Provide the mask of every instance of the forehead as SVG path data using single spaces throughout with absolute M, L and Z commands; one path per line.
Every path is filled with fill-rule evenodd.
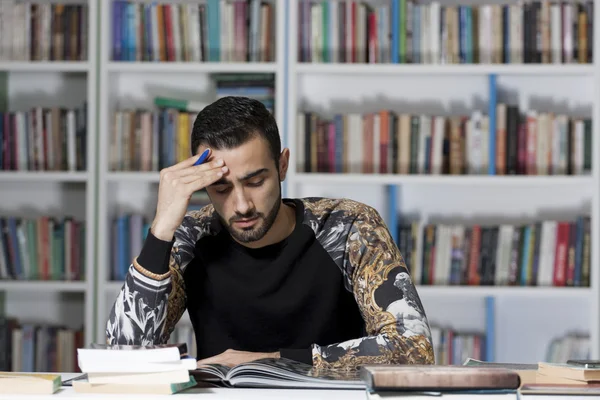
M 209 161 L 219 159 L 223 159 L 225 163 L 234 176 L 260 168 L 270 168 L 273 163 L 267 142 L 262 137 L 256 136 L 237 147 L 229 149 L 212 149 Z M 198 154 L 206 149 L 206 145 L 199 145 Z

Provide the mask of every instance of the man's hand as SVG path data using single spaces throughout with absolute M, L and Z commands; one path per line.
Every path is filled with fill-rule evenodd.
M 191 197 L 193 193 L 210 185 L 222 177 L 223 173 L 228 172 L 223 160 L 215 160 L 197 166 L 193 165 L 199 156 L 194 156 L 161 171 L 160 176 L 157 211 L 151 229 L 153 235 L 159 239 L 166 241 L 171 241 L 177 228 L 183 220 Z
M 197 365 L 200 366 L 204 364 L 221 364 L 229 367 L 233 367 L 243 363 L 265 358 L 280 358 L 280 352 L 264 353 L 240 351 L 229 349 L 222 353 L 215 356 L 200 360 L 197 361 Z

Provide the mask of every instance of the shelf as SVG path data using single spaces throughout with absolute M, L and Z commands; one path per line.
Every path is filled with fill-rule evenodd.
M 318 173 L 297 173 L 295 179 L 297 182 L 309 184 L 354 184 L 358 183 L 365 184 L 380 184 L 394 185 L 407 184 L 456 185 L 460 184 L 467 185 L 505 185 L 509 186 L 518 185 L 589 185 L 593 184 L 593 178 L 589 176 L 528 176 L 522 175 L 516 176 L 462 175 L 405 175 L 383 174 L 350 174 Z
M 275 73 L 277 68 L 277 63 L 211 63 L 207 62 L 203 63 L 191 62 L 125 62 L 109 62 L 107 67 L 108 71 L 115 72 L 161 73 L 223 73 L 227 72 L 244 73 Z
M 79 281 L 17 281 L 19 280 L 11 281 L 4 281 L 0 281 L 0 291 L 25 291 L 48 292 L 70 292 L 74 293 L 81 292 L 85 292 L 87 283 Z
M 299 63 L 296 68 L 296 73 L 309 74 L 340 74 L 369 75 L 373 76 L 381 74 L 433 75 L 481 75 L 494 74 L 517 75 L 556 75 L 563 76 L 572 75 L 581 76 L 594 74 L 594 66 L 590 64 L 543 64 L 539 65 L 531 64 L 504 65 L 482 64 L 437 65 L 429 64 L 353 64 Z
M 36 182 L 40 181 L 49 182 L 55 182 L 59 183 L 64 182 L 80 182 L 85 183 L 88 179 L 88 172 L 71 172 L 49 171 L 0 171 L 0 182 Z
M 144 172 L 125 171 L 121 172 L 111 172 L 107 173 L 107 180 L 111 182 L 141 182 L 158 183 L 160 179 L 159 172 Z
M 58 61 L 54 62 L 50 61 L 46 62 L 33 62 L 1 61 L 0 59 L 0 71 L 9 72 L 89 72 L 89 62 L 77 62 L 79 61 L 68 62 Z
M 112 294 L 113 293 L 116 295 L 121 289 L 124 283 L 124 281 L 109 281 L 104 283 L 104 289 L 108 294 Z
M 592 289 L 588 287 L 547 287 L 525 286 L 447 286 L 417 285 L 417 290 L 421 298 L 422 297 L 449 296 L 455 297 L 460 296 L 482 297 L 491 296 L 515 296 L 538 297 L 550 297 L 554 298 L 561 297 L 588 297 L 592 295 Z

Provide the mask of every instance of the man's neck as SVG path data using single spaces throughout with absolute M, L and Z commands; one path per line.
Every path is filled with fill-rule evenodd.
M 295 227 L 296 219 L 295 207 L 293 205 L 289 205 L 282 201 L 275 221 L 265 236 L 261 239 L 257 241 L 248 243 L 241 243 L 245 246 L 251 248 L 259 248 L 280 242 L 287 238 L 293 231 Z

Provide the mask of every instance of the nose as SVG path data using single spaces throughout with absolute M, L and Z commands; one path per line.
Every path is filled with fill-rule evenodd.
M 235 212 L 241 215 L 246 215 L 252 212 L 254 207 L 252 202 L 250 198 L 246 194 L 244 189 L 240 188 L 235 191 Z

